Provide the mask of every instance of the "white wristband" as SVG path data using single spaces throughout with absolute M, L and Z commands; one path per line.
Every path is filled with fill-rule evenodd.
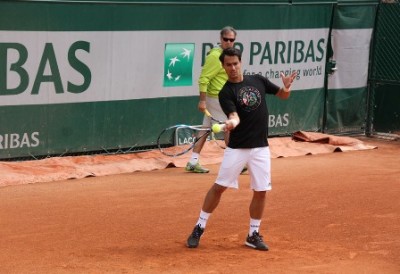
M 233 127 L 234 129 L 239 123 L 240 122 L 236 119 L 231 119 L 229 120 Z

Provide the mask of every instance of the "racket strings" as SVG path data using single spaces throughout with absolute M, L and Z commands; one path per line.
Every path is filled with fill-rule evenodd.
M 178 125 L 166 129 L 161 133 L 157 141 L 157 145 L 162 153 L 168 156 L 178 156 L 183 154 L 191 150 L 197 141 L 210 132 L 210 130 L 205 128 L 199 127 L 190 126 L 182 125 Z

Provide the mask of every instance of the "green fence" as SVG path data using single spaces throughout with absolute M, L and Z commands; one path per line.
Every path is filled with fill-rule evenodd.
M 399 1 L 384 1 L 379 6 L 375 30 L 374 41 L 374 45 L 372 53 L 372 63 L 370 73 L 370 110 L 368 134 L 387 133 L 400 133 L 400 50 L 400 5 Z

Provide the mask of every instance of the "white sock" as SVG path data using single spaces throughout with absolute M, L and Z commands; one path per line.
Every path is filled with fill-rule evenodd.
M 212 213 L 203 212 L 205 211 L 201 210 L 199 218 L 196 224 L 196 225 L 200 224 L 200 227 L 204 229 L 206 226 L 208 219 L 211 214 Z
M 190 164 L 193 165 L 197 164 L 199 160 L 200 155 L 198 154 L 200 153 L 197 153 L 193 152 L 191 157 L 189 161 Z
M 253 236 L 252 235 L 255 230 L 258 234 L 259 231 L 259 227 L 260 227 L 261 220 L 253 219 L 251 217 L 250 222 L 249 236 Z

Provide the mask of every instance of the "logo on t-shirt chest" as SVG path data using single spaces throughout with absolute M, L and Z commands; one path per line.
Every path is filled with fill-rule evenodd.
M 254 87 L 250 86 L 246 86 L 241 88 L 238 93 L 238 100 L 242 109 L 248 112 L 249 112 L 255 109 L 260 105 L 261 101 L 261 95 L 259 91 L 259 90 Z

